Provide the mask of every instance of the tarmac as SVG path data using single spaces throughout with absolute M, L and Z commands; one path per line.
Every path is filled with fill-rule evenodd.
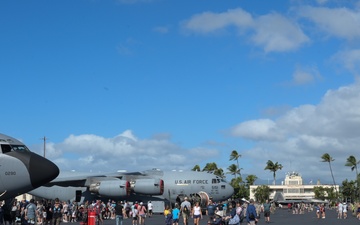
M 293 214 L 285 209 L 277 209 L 274 213 L 270 215 L 270 223 L 265 223 L 264 218 L 262 213 L 259 220 L 258 225 L 263 225 L 267 224 L 274 225 L 305 225 L 309 224 L 324 225 L 348 225 L 360 224 L 360 220 L 356 219 L 356 217 L 349 212 L 348 219 L 337 219 L 337 213 L 335 209 L 326 209 L 326 215 L 324 219 L 317 219 L 315 211 L 310 212 L 306 212 L 303 214 Z M 165 220 L 164 215 L 160 214 L 156 214 L 151 217 L 147 217 L 145 220 L 145 225 L 165 225 Z M 200 225 L 207 225 L 208 220 L 208 216 L 204 215 L 200 221 Z M 104 225 L 114 225 L 116 224 L 115 220 L 104 220 Z M 132 219 L 123 219 L 123 225 L 132 225 Z M 192 221 L 191 217 L 188 225 L 194 225 L 193 219 Z M 180 218 L 179 225 L 184 225 L 181 216 Z M 246 225 L 248 224 L 245 221 L 241 224 Z

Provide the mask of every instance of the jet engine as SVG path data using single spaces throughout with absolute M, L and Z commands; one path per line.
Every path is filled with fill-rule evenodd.
M 198 202 L 200 203 L 201 208 L 206 208 L 208 206 L 210 198 L 208 194 L 205 192 L 201 191 L 197 193 L 190 194 L 190 196 L 182 195 L 177 196 L 176 201 L 179 205 L 183 202 L 185 197 L 187 197 L 189 202 L 193 203 Z
M 135 179 L 131 184 L 131 188 L 134 192 L 138 194 L 151 195 L 162 195 L 164 191 L 164 181 L 161 179 Z
M 130 194 L 130 184 L 128 181 L 122 180 L 103 180 L 92 184 L 90 184 L 89 189 L 90 192 L 101 195 L 111 197 L 118 197 L 125 196 Z

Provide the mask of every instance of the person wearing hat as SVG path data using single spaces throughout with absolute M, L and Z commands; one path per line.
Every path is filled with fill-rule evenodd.
M 143 202 L 140 202 L 139 207 L 138 205 L 139 221 L 139 225 L 143 225 L 145 222 L 146 212 L 147 212 L 146 208 L 143 204 Z
M 123 223 L 123 203 L 122 201 L 118 201 L 115 206 L 115 213 L 116 225 L 122 225 Z
M 346 219 L 347 217 L 347 208 L 348 206 L 346 202 L 345 202 L 341 205 L 343 205 L 342 210 L 343 208 L 343 218 Z M 325 218 L 325 214 L 323 217 Z
M 211 224 L 214 225 L 219 225 L 223 224 L 223 220 L 222 213 L 220 212 L 216 212 L 215 215 L 211 221 Z
M 191 203 L 189 202 L 187 197 L 185 197 L 183 202 L 181 203 L 180 208 L 183 219 L 184 225 L 188 225 L 188 221 L 191 213 Z

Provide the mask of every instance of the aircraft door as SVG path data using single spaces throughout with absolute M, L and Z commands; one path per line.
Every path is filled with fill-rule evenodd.
M 75 193 L 75 200 L 76 202 L 80 202 L 81 200 L 82 195 L 82 191 L 80 190 L 76 190 Z

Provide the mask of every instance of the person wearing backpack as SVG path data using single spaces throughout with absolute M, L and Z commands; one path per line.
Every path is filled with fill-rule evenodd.
M 55 202 L 52 208 L 52 224 L 55 225 L 60 225 L 61 220 L 63 216 L 63 208 L 58 198 L 55 198 Z
M 251 225 L 255 225 L 258 219 L 257 218 L 256 207 L 255 209 L 254 203 L 254 199 L 250 199 L 250 203 L 247 208 L 246 215 L 247 223 Z
M 181 212 L 183 219 L 184 225 L 188 225 L 189 218 L 191 213 L 191 206 L 190 202 L 189 202 L 187 197 L 185 197 L 183 202 L 181 204 L 180 209 L 181 207 Z

